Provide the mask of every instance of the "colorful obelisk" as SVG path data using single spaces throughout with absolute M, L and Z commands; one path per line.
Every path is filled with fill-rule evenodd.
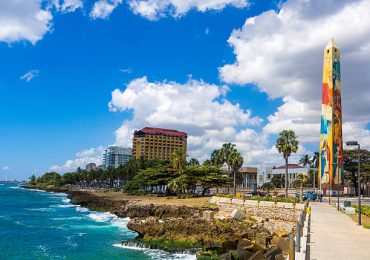
M 342 176 L 343 154 L 342 127 L 341 87 L 340 60 L 340 49 L 332 39 L 327 45 L 324 51 L 323 74 L 322 97 L 322 110 L 321 119 L 320 142 L 320 155 L 318 177 L 320 188 L 324 189 L 333 188 L 333 184 L 337 184 L 341 182 Z

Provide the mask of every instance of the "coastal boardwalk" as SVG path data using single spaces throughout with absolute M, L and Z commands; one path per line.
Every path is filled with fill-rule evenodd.
M 311 228 L 310 259 L 315 260 L 329 260 L 333 259 L 338 260 L 366 260 L 370 259 L 370 229 L 366 229 L 357 225 L 350 217 L 341 212 L 338 212 L 336 208 L 325 203 L 314 202 L 310 204 L 312 209 L 311 224 Z

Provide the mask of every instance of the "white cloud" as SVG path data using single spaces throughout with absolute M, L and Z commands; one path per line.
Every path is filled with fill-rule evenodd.
M 39 70 L 34 70 L 36 69 L 32 70 L 31 70 L 27 72 L 19 78 L 22 80 L 26 80 L 25 81 L 29 82 L 34 78 L 38 76 L 39 72 Z
M 125 69 L 121 69 L 119 70 L 123 73 L 130 74 L 134 72 L 135 71 L 131 68 L 123 68 Z
M 227 6 L 231 6 L 239 8 L 246 8 L 249 4 L 248 0 L 129 0 L 128 3 L 132 11 L 136 14 L 138 14 L 150 20 L 156 20 L 160 18 L 165 16 L 170 15 L 174 17 L 180 17 L 184 15 L 188 12 L 193 9 L 201 12 L 205 12 L 211 10 L 221 10 Z
M 11 169 L 11 167 L 9 166 L 4 166 L 3 169 L 3 171 L 10 171 Z
M 123 91 L 117 89 L 112 92 L 112 99 L 109 105 L 110 111 L 132 111 L 132 119 L 124 121 L 122 125 L 116 132 L 116 143 L 123 146 L 131 146 L 133 131 L 148 126 L 178 129 L 188 133 L 188 144 L 189 156 L 203 160 L 209 158 L 211 151 L 221 146 L 224 142 L 231 142 L 236 144 L 238 149 L 245 155 L 245 163 L 260 162 L 267 151 L 268 136 L 257 132 L 253 127 L 258 127 L 263 122 L 259 117 L 252 117 L 251 111 L 242 109 L 239 104 L 232 104 L 226 98 L 228 87 L 209 84 L 201 81 L 191 79 L 184 84 L 173 82 L 148 82 L 147 78 L 143 77 L 130 82 Z
M 365 139 L 370 138 L 369 131 L 365 130 L 370 120 L 368 113 L 370 109 L 370 75 L 367 70 L 370 66 L 370 17 L 367 13 L 370 9 L 370 1 L 366 0 L 342 1 L 328 0 L 324 1 L 302 0 L 288 0 L 279 12 L 269 11 L 253 18 L 249 18 L 241 29 L 234 30 L 229 39 L 229 43 L 233 47 L 236 58 L 235 63 L 226 65 L 220 68 L 220 77 L 225 82 L 238 84 L 255 83 L 261 91 L 265 92 L 272 98 L 283 98 L 284 104 L 272 115 L 268 119 L 268 123 L 264 130 L 267 134 L 276 133 L 287 127 L 294 129 L 305 142 L 318 142 L 321 105 L 322 55 L 324 47 L 331 37 L 334 37 L 341 48 L 342 94 L 344 128 L 343 132 L 344 138 L 352 133 L 348 129 L 356 129 Z
M 105 149 L 101 146 L 97 146 L 99 147 L 87 149 L 76 153 L 76 158 L 74 159 L 68 160 L 62 165 L 55 165 L 50 167 L 48 171 L 53 171 L 62 173 L 64 172 L 76 170 L 79 166 L 80 167 L 84 169 L 88 163 L 94 163 L 97 165 L 101 165 L 102 163 L 102 157 L 104 150 Z
M 118 5 L 122 3 L 122 0 L 100 0 L 96 2 L 95 2 L 92 9 L 90 13 L 90 17 L 94 19 L 99 19 L 97 18 L 104 19 L 108 18 L 113 11 Z
M 42 39 L 45 34 L 51 30 L 53 16 L 49 10 L 42 8 L 42 1 L 38 0 L 5 0 L 0 2 L 0 41 L 10 43 L 25 40 L 30 42 L 33 44 Z
M 81 0 L 64 0 L 60 6 L 60 10 L 63 12 L 74 12 L 76 9 L 84 7 L 83 6 L 83 1 Z

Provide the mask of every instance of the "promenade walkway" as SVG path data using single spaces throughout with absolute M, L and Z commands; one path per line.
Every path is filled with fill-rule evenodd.
M 311 226 L 310 259 L 315 260 L 370 260 L 370 229 L 366 229 L 357 225 L 352 219 L 343 213 L 337 211 L 335 207 L 329 205 L 326 203 L 312 202 L 310 204 L 312 209 Z

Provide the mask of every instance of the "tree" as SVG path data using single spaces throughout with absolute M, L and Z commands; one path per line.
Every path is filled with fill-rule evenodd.
M 261 186 L 262 190 L 270 192 L 271 190 L 275 189 L 275 185 L 271 182 L 267 182 L 265 183 Z
M 243 158 L 240 153 L 236 150 L 234 149 L 228 156 L 227 164 L 228 164 L 233 174 L 233 194 L 235 197 L 236 193 L 236 174 L 243 164 Z
M 307 154 L 304 155 L 300 158 L 299 163 L 300 164 L 304 167 L 312 167 L 311 157 Z
M 215 166 L 221 167 L 224 163 L 224 161 L 225 163 L 224 158 L 222 154 L 222 151 L 219 149 L 214 150 L 211 154 L 211 156 L 210 160 L 212 165 Z
M 199 161 L 195 158 L 191 158 L 187 164 L 187 166 L 195 166 L 200 165 Z
M 204 161 L 202 165 L 205 166 L 211 166 L 212 164 L 211 160 L 209 159 L 208 159 Z
M 345 173 L 344 174 L 346 179 L 350 180 L 354 186 L 356 194 L 357 196 L 358 194 L 358 174 L 357 176 L 358 170 L 358 151 L 357 149 L 355 150 L 344 150 L 344 158 L 343 162 L 344 168 Z M 361 149 L 363 150 L 360 150 L 360 156 L 361 176 L 361 180 L 368 179 L 370 178 L 370 151 Z
M 292 153 L 296 153 L 298 149 L 298 142 L 296 139 L 295 132 L 292 130 L 283 130 L 279 135 L 279 137 L 276 142 L 276 147 L 279 153 L 282 153 L 285 160 L 285 196 L 288 197 L 288 161 L 291 154 Z
M 300 186 L 300 202 L 303 202 L 303 187 L 307 182 L 307 175 L 305 174 L 299 173 L 297 176 L 297 180 Z
M 172 167 L 181 175 L 184 172 L 185 168 L 186 161 L 185 160 L 186 156 L 183 149 L 181 148 L 177 148 L 172 154 L 172 158 L 171 163 Z
M 276 188 L 280 188 L 284 187 L 285 177 L 284 175 L 280 174 L 274 174 L 270 181 Z
M 36 185 L 36 179 L 35 175 L 32 175 L 29 179 L 30 186 L 31 185 Z

